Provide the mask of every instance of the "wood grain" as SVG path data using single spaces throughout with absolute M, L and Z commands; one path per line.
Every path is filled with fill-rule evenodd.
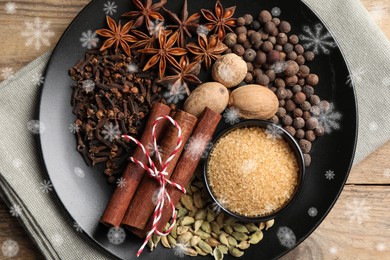
M 326 259 L 390 259 L 390 160 L 390 141 L 362 162 L 354 167 L 351 173 L 346 186 L 334 208 L 316 231 L 306 240 L 292 252 L 283 258 L 284 260 L 301 259 L 314 259 L 319 260 Z M 61 35 L 71 21 L 77 14 L 89 1 L 85 0 L 46 0 L 42 1 L 28 0 L 14 1 L 17 7 L 15 16 L 6 13 L 4 7 L 8 1 L 0 0 L 0 45 L 3 51 L 0 57 L 0 73 L 3 68 L 8 67 L 16 71 L 43 53 L 53 48 Z M 19 254 L 12 259 L 43 259 L 38 249 L 29 238 L 15 217 L 10 216 L 8 207 L 0 200 L 0 244 L 9 239 L 16 241 L 20 248 Z M 33 21 L 38 16 L 44 21 L 50 21 L 50 28 L 55 34 L 50 40 L 50 46 L 42 46 L 38 49 L 25 46 L 25 38 L 20 34 L 25 28 L 25 22 Z M 361 0 L 373 18 L 381 28 L 385 35 L 390 39 L 390 0 Z M 352 220 L 350 213 L 355 203 L 360 209 L 361 223 L 358 219 Z

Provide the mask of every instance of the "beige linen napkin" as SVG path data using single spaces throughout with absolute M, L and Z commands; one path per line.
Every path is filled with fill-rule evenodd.
M 34 61 L 15 75 L 12 79 L 0 84 L 0 123 L 1 127 L 0 144 L 0 186 L 3 197 L 10 206 L 20 205 L 20 219 L 25 227 L 44 255 L 49 259 L 104 259 L 109 256 L 101 250 L 74 228 L 72 223 L 67 220 L 65 211 L 55 197 L 50 195 L 51 188 L 39 159 L 39 153 L 33 134 L 27 130 L 27 124 L 35 118 L 39 99 L 40 88 L 37 83 L 36 76 L 42 73 L 50 54 L 47 53 Z M 328 0 L 325 5 L 324 0 L 303 0 L 307 5 L 313 9 L 329 29 L 345 56 L 348 65 L 354 76 L 359 109 L 359 136 L 355 164 L 390 139 L 390 122 L 384 112 L 390 110 L 390 95 L 389 91 L 390 77 L 390 44 L 383 34 L 370 18 L 366 10 L 358 0 Z

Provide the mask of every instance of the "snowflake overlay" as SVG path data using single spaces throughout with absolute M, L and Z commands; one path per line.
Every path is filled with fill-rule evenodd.
M 72 123 L 69 127 L 69 131 L 74 134 L 78 133 L 80 129 L 80 127 L 74 123 Z
M 82 82 L 82 88 L 87 94 L 91 92 L 95 89 L 95 82 L 92 80 L 89 79 Z
M 108 140 L 111 142 L 113 142 L 115 140 L 119 140 L 121 135 L 121 133 L 118 126 L 116 125 L 114 126 L 111 122 L 110 124 L 106 124 L 104 127 L 104 130 L 102 130 L 102 134 L 104 135 L 104 139 Z
M 40 184 L 40 185 L 39 189 L 44 193 L 48 193 L 52 191 L 53 190 L 53 186 L 50 180 L 43 180 Z
M 277 236 L 281 244 L 282 245 L 286 247 L 291 248 L 296 244 L 296 237 L 294 233 L 290 228 L 283 226 L 278 229 Z
M 166 92 L 163 96 L 166 100 L 168 104 L 176 104 L 181 101 L 185 98 L 187 94 L 184 86 L 180 86 L 177 91 L 170 91 Z M 169 89 L 172 89 L 172 86 L 170 86 Z
M 227 201 L 225 198 L 221 197 L 222 198 L 218 198 L 218 203 L 214 201 L 211 206 L 211 210 L 217 215 L 221 212 L 221 206 L 224 207 L 226 207 L 223 205 L 226 205 Z
M 85 32 L 82 32 L 82 37 L 79 39 L 82 44 L 82 47 L 89 49 L 96 48 L 99 41 L 99 38 L 98 38 L 96 33 L 91 30 L 89 30 Z
M 131 63 L 127 66 L 127 70 L 128 72 L 133 74 L 138 72 L 139 69 L 137 64 L 133 63 Z
M 354 83 L 355 85 L 361 83 L 363 80 L 363 75 L 367 72 L 362 68 L 360 67 L 356 69 L 352 69 L 350 75 L 348 75 L 346 82 L 345 82 L 348 86 L 353 87 Z
M 384 87 L 390 87 L 390 77 L 385 77 L 384 79 L 383 77 L 382 83 Z
M 239 114 L 239 109 L 238 109 L 234 107 L 229 107 L 231 108 L 226 109 L 223 115 L 224 119 L 225 117 L 225 122 L 229 124 L 233 125 L 239 122 L 240 112 Z
M 152 142 L 148 143 L 145 147 L 145 148 L 149 154 L 150 158 L 151 157 L 155 156 L 156 153 L 154 144 L 155 143 Z M 162 146 L 157 145 L 158 152 L 161 154 L 163 151 L 161 147 Z
M 327 170 L 325 174 L 325 176 L 327 180 L 331 180 L 334 179 L 335 175 L 334 171 L 330 170 Z
M 191 157 L 192 160 L 196 160 L 199 156 L 204 159 L 207 155 L 208 151 L 210 151 L 212 147 L 212 143 L 208 142 L 208 138 L 202 134 L 196 136 L 194 136 L 190 138 L 185 146 L 185 148 L 189 153 Z
M 159 20 L 154 20 L 156 21 L 151 22 L 150 27 L 148 29 L 150 35 L 155 37 L 159 37 L 158 36 L 160 30 L 164 30 L 166 29 L 163 21 Z
M 308 214 L 310 217 L 314 217 L 317 216 L 318 212 L 318 211 L 315 207 L 311 207 L 310 209 L 309 207 Z
M 39 17 L 36 17 L 33 22 L 31 22 L 25 21 L 25 25 L 26 27 L 24 31 L 20 34 L 26 38 L 26 41 L 25 46 L 29 47 L 30 46 L 34 45 L 35 48 L 38 52 L 42 46 L 42 45 L 46 46 L 50 46 L 50 43 L 49 38 L 53 37 L 55 35 L 53 31 L 50 30 L 50 22 L 46 22 L 42 21 Z
M 369 129 L 374 132 L 378 130 L 379 126 L 378 125 L 375 121 L 372 121 L 369 125 Z
M 3 256 L 6 257 L 14 257 L 18 254 L 19 250 L 19 246 L 17 242 L 13 240 L 9 239 L 5 241 L 4 241 L 1 248 Z
M 385 169 L 383 173 L 384 177 L 389 178 L 390 178 L 390 169 L 388 168 L 386 169 Z
M 275 63 L 272 66 L 272 68 L 277 74 L 280 73 L 284 72 L 287 68 L 287 62 L 283 61 L 279 61 Z
M 371 10 L 369 10 L 370 15 L 377 24 L 380 24 L 378 23 L 382 22 L 383 18 L 387 16 L 389 14 L 386 11 L 386 7 L 378 3 L 374 5 Z
M 73 226 L 77 232 L 82 232 L 83 231 L 80 225 L 76 222 L 75 223 L 74 221 Z
M 376 246 L 376 250 L 382 252 L 386 250 L 386 246 L 385 243 L 377 243 Z
M 2 69 L 1 68 L 0 75 L 3 80 L 9 80 L 14 77 L 14 73 L 13 69 L 9 67 L 6 67 Z
M 338 121 L 341 119 L 342 115 L 338 112 L 334 110 L 334 106 L 331 102 L 329 108 L 326 108 L 320 107 L 320 113 L 317 117 L 319 124 L 320 125 L 324 128 L 325 132 L 329 134 L 330 133 L 334 130 L 336 130 L 340 129 L 340 125 Z
M 277 139 L 281 139 L 284 132 L 278 127 L 274 125 L 268 125 L 266 130 L 265 131 L 266 134 L 268 139 L 272 139 L 270 140 L 275 141 Z
M 109 1 L 104 4 L 103 10 L 106 14 L 107 15 L 112 15 L 116 13 L 117 11 L 117 6 L 114 1 Z
M 64 242 L 64 238 L 58 233 L 54 234 L 51 238 L 51 242 L 54 244 L 52 245 L 58 246 L 62 246 Z
M 206 36 L 208 35 L 210 31 L 206 26 L 201 25 L 197 27 L 197 34 L 200 35 L 206 35 Z
M 119 188 L 124 188 L 126 185 L 127 184 L 125 179 L 122 177 L 118 179 L 116 183 Z
M 5 4 L 4 9 L 7 14 L 15 14 L 16 12 L 17 7 L 15 3 L 13 2 L 9 2 Z
M 346 203 L 346 206 L 347 210 L 345 211 L 345 215 L 349 218 L 351 223 L 354 222 L 358 222 L 356 223 L 360 224 L 364 223 L 364 221 L 369 219 L 369 212 L 370 208 L 366 204 L 366 200 L 359 200 L 355 198 L 354 198 L 352 202 L 350 202 Z
M 31 77 L 30 81 L 31 79 L 31 83 L 36 84 L 34 85 L 39 86 L 43 84 L 45 79 L 43 75 L 42 77 L 42 74 L 38 73 L 36 73 Z
M 247 174 L 252 173 L 256 171 L 258 167 L 258 164 L 256 160 L 254 159 L 246 159 L 248 160 L 244 160 L 240 169 L 243 174 Z
M 21 159 L 19 158 L 17 158 L 12 161 L 12 165 L 13 165 L 15 169 L 20 169 L 22 167 L 23 163 Z
M 111 227 L 113 228 L 110 228 L 108 233 L 107 235 L 109 242 L 115 245 L 119 245 L 119 244 L 123 243 L 126 237 L 126 234 L 123 228 Z
M 273 8 L 272 8 L 271 12 L 272 16 L 276 17 L 280 16 L 281 12 L 281 9 L 279 7 L 275 7 Z
M 158 204 L 159 198 L 161 195 L 162 190 L 160 189 L 156 189 L 153 193 L 151 201 L 152 201 L 153 205 L 157 206 L 156 205 Z
M 188 248 L 185 244 L 179 243 L 177 243 L 173 249 L 174 251 L 174 255 L 179 256 L 177 257 L 183 258 L 185 255 L 187 251 L 187 247 Z
M 334 255 L 337 254 L 338 250 L 338 248 L 334 246 L 330 248 L 329 247 L 329 252 Z
M 33 134 L 41 134 L 45 132 L 46 128 L 46 127 L 41 121 L 37 120 L 32 120 L 27 123 L 27 127 L 28 131 L 32 133 Z
M 84 178 L 85 177 L 85 173 L 84 170 L 79 167 L 75 167 L 74 169 L 74 173 L 77 174 L 75 175 L 81 178 Z
M 329 32 L 328 33 L 321 24 L 318 24 L 314 26 L 313 30 L 308 26 L 304 26 L 303 29 L 304 33 L 299 36 L 300 39 L 303 43 L 303 47 L 306 49 L 311 50 L 316 54 L 320 54 L 321 52 L 325 54 L 330 54 L 330 49 L 335 47 L 337 46 L 333 39 L 333 38 Z
M 9 211 L 12 216 L 14 217 L 18 217 L 22 214 L 22 210 L 20 206 L 16 204 L 12 204 L 14 205 L 10 207 L 10 211 Z

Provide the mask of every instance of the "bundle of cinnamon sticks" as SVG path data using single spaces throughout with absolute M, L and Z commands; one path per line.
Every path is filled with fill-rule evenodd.
M 119 227 L 121 224 L 128 228 L 135 234 L 141 237 L 145 236 L 152 226 L 153 216 L 152 216 L 155 206 L 156 193 L 159 189 L 159 185 L 156 180 L 145 174 L 145 170 L 132 162 L 129 162 L 125 171 L 122 177 L 125 181 L 126 185 L 123 187 L 117 187 L 110 200 L 101 219 L 102 223 L 110 226 Z M 173 118 L 181 128 L 183 144 L 187 143 L 186 147 L 182 145 L 171 162 L 166 170 L 167 175 L 166 178 L 184 187 L 189 183 L 201 158 L 203 153 L 211 139 L 214 132 L 221 118 L 220 114 L 206 107 L 199 119 L 189 113 L 179 110 L 174 113 Z M 162 124 L 157 124 L 155 131 L 155 135 L 157 140 L 162 161 L 167 159 L 175 148 L 177 140 L 177 130 L 174 125 Z M 155 103 L 150 113 L 149 117 L 140 141 L 144 146 L 148 148 L 153 146 L 152 130 L 155 119 L 161 116 L 165 116 L 171 113 L 170 107 L 159 103 Z M 157 227 L 159 231 L 162 231 L 172 216 L 172 209 L 165 203 L 163 212 Z M 179 202 L 182 192 L 173 186 L 169 186 L 167 189 L 172 201 L 175 205 Z M 137 148 L 132 157 L 145 164 L 147 163 L 147 159 L 141 148 Z M 153 154 L 152 148 L 148 152 Z

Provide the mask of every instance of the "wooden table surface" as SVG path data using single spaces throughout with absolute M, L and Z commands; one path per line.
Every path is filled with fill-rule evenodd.
M 284 260 L 295 259 L 390 259 L 390 141 L 362 162 L 355 166 L 339 199 L 330 213 L 317 230 L 299 246 L 289 254 L 283 258 Z M 85 0 L 16 0 L 11 2 L 0 0 L 0 44 L 2 51 L 0 58 L 0 82 L 6 68 L 15 72 L 54 46 L 64 30 L 74 17 L 89 1 Z M 23 229 L 16 218 L 11 216 L 8 207 L 0 200 L 0 244 L 9 239 L 16 241 L 20 248 L 18 255 L 12 259 L 43 259 L 42 255 Z M 33 20 L 36 16 L 45 21 L 50 21 L 50 28 L 54 33 L 47 46 L 43 45 L 39 48 L 23 46 L 26 40 L 20 33 L 26 28 L 23 22 Z M 361 0 L 362 2 L 388 38 L 390 38 L 390 0 Z M 12 14 L 12 4 L 10 9 L 5 8 L 8 3 L 16 3 L 16 13 Z M 0 259 L 6 259 L 0 252 Z M 352 211 L 357 208 L 357 212 Z M 354 220 L 353 216 L 358 216 Z

